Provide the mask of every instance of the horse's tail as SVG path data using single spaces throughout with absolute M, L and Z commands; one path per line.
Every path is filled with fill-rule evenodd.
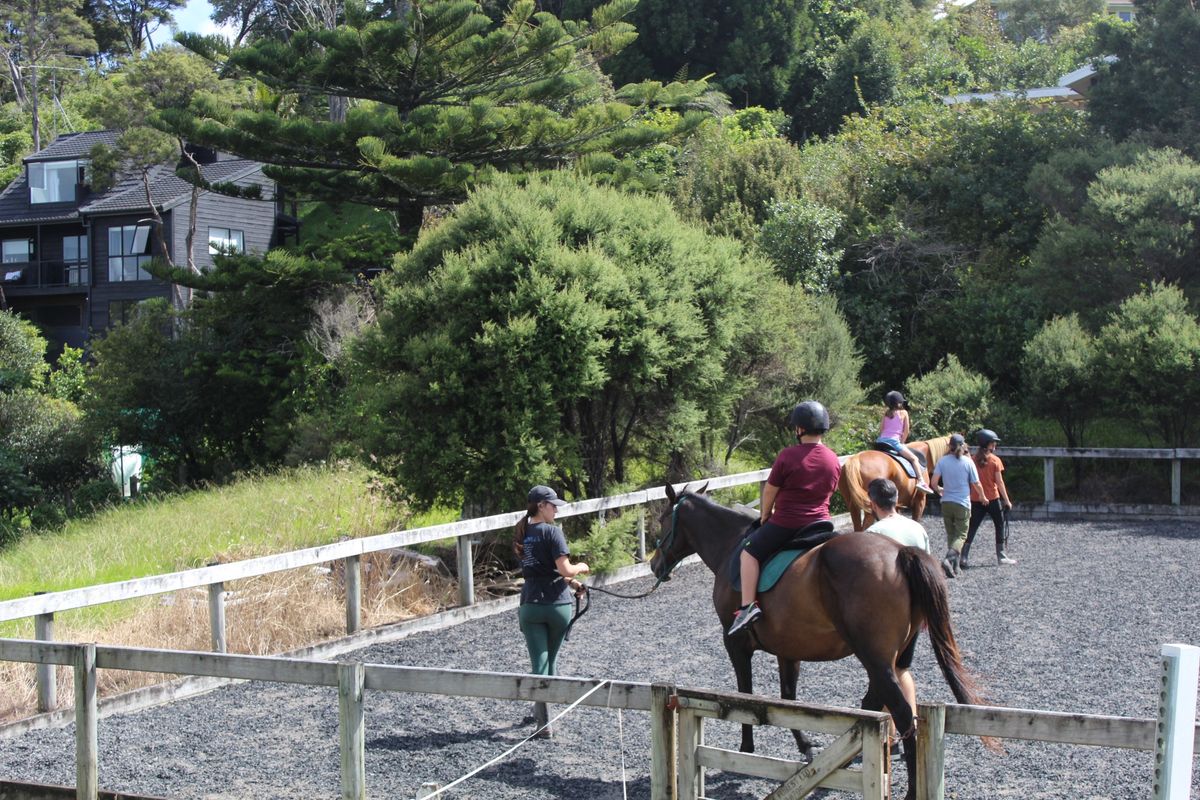
M 842 467 L 839 482 L 839 490 L 844 500 L 853 513 L 853 509 L 857 508 L 864 513 L 870 509 L 868 497 L 862 483 L 860 459 L 857 454 L 846 459 Z
M 940 566 L 925 550 L 907 545 L 901 549 L 898 558 L 898 565 L 907 582 L 912 602 L 925 618 L 936 659 L 953 694 L 960 704 L 985 705 L 974 678 L 964 664 L 952 630 L 948 588 Z M 983 743 L 992 749 L 998 749 L 998 742 L 986 736 Z

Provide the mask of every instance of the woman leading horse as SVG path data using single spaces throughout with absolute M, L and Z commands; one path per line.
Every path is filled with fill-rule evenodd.
M 855 531 L 863 531 L 870 523 L 870 506 L 866 489 L 872 481 L 878 478 L 887 478 L 896 485 L 899 493 L 898 506 L 910 508 L 914 520 L 918 521 L 922 518 L 926 505 L 926 495 L 917 488 L 917 479 L 909 477 L 897 459 L 883 452 L 875 450 L 866 450 L 847 457 L 843 464 L 838 489 L 847 507 Z M 923 457 L 927 465 L 933 464 L 947 452 L 949 437 L 945 436 L 929 440 L 908 443 L 907 447 Z
M 843 534 L 808 552 L 790 565 L 776 584 L 759 597 L 766 613 L 752 631 L 722 638 L 736 674 L 738 692 L 752 693 L 751 657 L 757 649 L 777 655 L 782 698 L 795 700 L 800 661 L 832 661 L 854 654 L 867 671 L 869 684 L 861 705 L 868 710 L 888 709 L 903 740 L 909 779 L 907 798 L 915 798 L 916 754 L 914 712 L 897 679 L 896 669 L 910 666 L 901 657 L 924 624 L 928 626 L 936 660 L 959 703 L 979 703 L 972 679 L 963 664 L 951 627 L 947 588 L 939 563 L 923 551 L 874 534 Z M 729 581 L 728 564 L 741 543 L 750 519 L 686 489 L 677 495 L 669 484 L 665 492 L 671 508 L 662 517 L 662 532 L 649 565 L 657 579 L 668 580 L 671 569 L 683 558 L 696 552 L 716 577 L 712 598 L 723 628 L 730 624 L 741 599 Z M 743 725 L 741 751 L 753 752 L 752 726 Z M 803 755 L 810 756 L 811 746 L 801 732 L 793 732 Z

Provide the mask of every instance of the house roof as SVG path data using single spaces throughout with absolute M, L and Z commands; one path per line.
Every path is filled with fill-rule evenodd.
M 96 144 L 103 144 L 114 147 L 120 131 L 110 130 L 62 134 L 47 146 L 24 159 L 26 163 L 69 159 L 86 157 Z
M 1031 99 L 1066 98 L 1076 98 L 1080 96 L 1069 87 L 1044 87 L 1021 90 L 1007 90 L 995 92 L 977 93 L 966 93 L 941 97 L 942 102 L 947 105 L 953 105 L 975 101 L 988 102 L 1004 98 Z
M 125 176 L 111 189 L 81 206 L 80 211 L 84 214 L 108 214 L 148 210 L 145 187 L 140 174 Z M 151 196 L 155 204 L 165 210 L 189 198 L 193 188 L 191 184 L 177 176 L 171 165 L 159 165 L 151 168 L 149 173 Z M 233 159 L 200 166 L 201 175 L 207 182 L 218 182 L 235 180 L 258 169 L 261 165 L 254 161 Z
M 77 206 L 64 204 L 47 207 L 30 204 L 27 172 L 23 170 L 0 194 L 0 226 L 7 226 L 76 221 L 87 215 L 148 212 L 145 187 L 140 172 L 121 175 L 114 187 L 86 198 Z M 62 135 L 48 146 L 25 159 L 26 163 L 86 157 L 96 144 L 115 145 L 118 131 L 94 131 L 82 133 Z M 153 166 L 148 174 L 153 202 L 163 211 L 189 200 L 193 186 L 177 176 L 173 163 Z M 241 159 L 228 159 L 201 166 L 201 175 L 210 183 L 236 181 L 262 168 L 258 162 Z

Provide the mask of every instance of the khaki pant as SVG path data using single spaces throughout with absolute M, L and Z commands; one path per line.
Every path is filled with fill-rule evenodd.
M 946 531 L 948 548 L 956 552 L 960 552 L 966 540 L 969 526 L 971 512 L 969 508 L 952 502 L 942 502 L 942 515 Z

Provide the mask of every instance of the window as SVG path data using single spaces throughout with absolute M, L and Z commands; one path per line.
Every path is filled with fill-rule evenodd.
M 65 276 L 67 285 L 77 286 L 86 284 L 88 275 L 88 237 L 85 235 L 63 236 L 63 259 L 65 266 Z
M 33 243 L 32 239 L 17 239 L 13 240 L 4 240 L 1 246 L 0 254 L 2 252 L 2 263 L 8 264 L 15 263 L 27 263 L 32 261 Z
M 154 278 L 141 266 L 151 261 L 150 249 L 151 245 L 150 226 L 146 225 L 112 226 L 108 231 L 108 279 L 112 282 L 150 280 Z
M 138 304 L 141 301 L 131 300 L 115 300 L 109 302 L 108 306 L 109 314 L 109 328 L 114 327 L 118 324 L 124 325 L 129 323 L 135 318 Z
M 224 228 L 209 227 L 209 253 L 214 254 L 244 253 L 244 232 L 240 230 Z
M 1130 11 L 1118 11 L 1117 14 L 1120 20 L 1127 22 L 1132 22 L 1134 19 L 1134 12 Z
M 30 190 L 30 202 L 34 204 L 72 202 L 76 199 L 76 185 L 85 182 L 86 161 L 72 160 L 53 162 L 36 162 L 28 164 L 28 179 Z

